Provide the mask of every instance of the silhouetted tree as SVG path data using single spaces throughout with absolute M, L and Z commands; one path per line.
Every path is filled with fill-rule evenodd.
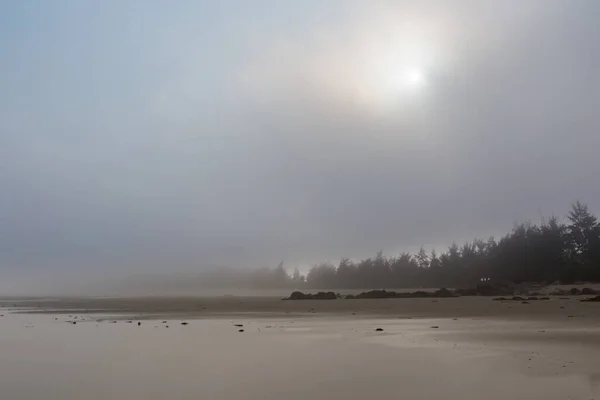
M 426 251 L 422 246 L 416 256 L 418 266 L 421 268 L 428 268 L 430 264 L 429 265 L 430 262 L 429 257 Z
M 567 235 L 569 247 L 569 253 L 571 264 L 570 276 L 573 280 L 590 279 L 596 280 L 600 278 L 600 274 L 598 270 L 600 262 L 600 226 L 596 217 L 588 211 L 588 206 L 577 201 L 573 206 L 568 216 L 570 223 L 567 227 Z

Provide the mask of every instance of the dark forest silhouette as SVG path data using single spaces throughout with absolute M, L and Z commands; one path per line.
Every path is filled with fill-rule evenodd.
M 251 284 L 255 287 L 284 287 L 324 289 L 360 289 L 426 287 L 470 287 L 485 279 L 517 283 L 527 282 L 570 283 L 581 281 L 600 281 L 600 224 L 585 204 L 578 202 L 573 204 L 566 223 L 559 222 L 558 218 L 554 216 L 538 224 L 521 223 L 501 239 L 475 240 L 460 246 L 453 244 L 444 253 L 428 252 L 423 248 L 416 254 L 404 253 L 394 257 L 386 257 L 380 252 L 375 257 L 356 262 L 343 258 L 337 266 L 330 263 L 315 264 L 304 277 L 296 269 L 290 276 L 284 268 L 283 263 L 273 269 L 262 269 L 251 273 Z

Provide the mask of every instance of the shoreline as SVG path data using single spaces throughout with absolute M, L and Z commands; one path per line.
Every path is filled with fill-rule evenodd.
M 54 298 L 0 301 L 0 311 L 36 314 L 97 314 L 134 315 L 139 319 L 148 319 L 155 315 L 179 315 L 189 318 L 206 318 L 233 315 L 247 315 L 279 317 L 296 316 L 340 315 L 351 317 L 432 318 L 472 318 L 555 319 L 569 323 L 574 319 L 591 323 L 600 322 L 600 303 L 582 302 L 585 296 L 561 297 L 551 296 L 550 300 L 525 302 L 517 301 L 495 301 L 490 297 L 465 297 L 450 298 L 425 298 L 329 300 L 284 300 L 274 297 L 146 297 L 124 298 Z

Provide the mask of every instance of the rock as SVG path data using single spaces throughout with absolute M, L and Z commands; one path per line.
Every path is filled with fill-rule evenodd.
M 511 299 L 511 300 L 516 301 L 525 301 L 525 298 L 518 296 L 513 296 Z
M 439 326 L 431 326 L 431 329 L 439 329 Z
M 455 293 L 445 288 L 440 288 L 442 289 L 437 290 L 433 293 L 434 297 L 447 298 L 452 297 L 456 297 Z
M 572 295 L 579 295 L 581 294 L 581 290 L 580 290 L 576 288 L 571 288 L 573 289 L 570 289 L 569 293 Z
M 243 333 L 244 331 L 244 329 L 240 329 L 237 331 Z
M 413 292 L 397 292 L 382 290 L 372 290 L 367 292 L 363 292 L 355 296 L 351 295 L 346 296 L 346 299 L 375 299 L 398 298 L 424 298 L 447 297 L 456 297 L 454 293 L 446 289 L 440 289 L 434 292 L 417 291 Z
M 166 321 L 162 321 L 163 324 L 166 324 L 168 322 Z
M 514 288 L 511 284 L 504 282 L 488 282 L 484 283 L 481 283 L 476 286 L 477 295 L 486 296 L 501 296 L 512 295 L 514 292 Z
M 541 297 L 539 300 L 543 301 L 550 300 L 550 298 L 548 297 Z
M 510 299 L 503 297 L 497 297 L 492 299 L 494 301 L 506 301 Z
M 284 298 L 284 300 L 334 300 L 338 298 L 334 292 L 319 292 L 315 294 L 306 294 L 302 292 L 298 291 L 293 291 L 289 298 Z
M 539 300 L 539 298 L 534 296 L 530 296 L 532 297 L 528 297 L 527 300 L 532 301 Z
M 243 324 L 236 324 L 233 326 L 241 328 L 242 326 L 243 328 Z
M 356 299 L 376 299 L 391 298 L 396 297 L 396 293 L 394 292 L 388 292 L 385 290 L 371 290 L 373 291 L 363 292 L 355 296 Z
M 141 322 L 138 322 L 137 325 L 140 326 L 141 326 Z
M 345 299 L 351 300 L 356 299 L 376 299 L 399 298 L 449 298 L 463 296 L 494 296 L 513 295 L 514 289 L 511 284 L 498 282 L 500 283 L 481 283 L 476 288 L 451 290 L 446 288 L 441 288 L 432 292 L 428 292 L 420 290 L 413 292 L 396 292 L 384 290 L 372 290 L 354 295 L 350 294 L 345 296 Z M 312 299 L 315 295 L 311 295 L 300 292 L 295 292 L 288 298 L 292 300 L 299 299 Z M 328 292 L 328 296 L 334 296 Z
M 581 294 L 584 295 L 595 295 L 599 294 L 599 292 L 591 288 L 584 288 L 581 290 Z
M 384 331 L 383 328 L 376 328 L 375 331 L 378 332 L 383 332 Z
M 563 289 L 558 289 L 549 293 L 550 295 L 555 296 L 564 296 L 572 294 L 568 291 Z
M 181 325 L 186 326 L 189 324 L 186 322 L 182 322 Z
M 530 302 L 526 301 L 522 301 L 521 304 L 530 304 Z
M 589 298 L 581 300 L 581 302 L 600 302 L 600 295 L 598 296 L 596 296 L 592 298 Z

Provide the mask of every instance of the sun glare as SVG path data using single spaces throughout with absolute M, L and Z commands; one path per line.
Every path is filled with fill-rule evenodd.
M 368 50 L 365 67 L 357 77 L 365 103 L 375 109 L 387 111 L 401 109 L 406 110 L 424 106 L 430 97 L 435 83 L 433 77 L 440 67 L 439 57 L 433 42 L 426 33 L 419 35 L 418 28 L 415 33 L 401 31 L 389 38 L 382 38 L 380 42 L 373 40 L 374 45 Z
M 405 78 L 404 79 L 405 83 L 411 87 L 418 87 L 424 84 L 425 78 L 423 73 L 420 69 L 416 68 L 413 68 L 406 72 Z

